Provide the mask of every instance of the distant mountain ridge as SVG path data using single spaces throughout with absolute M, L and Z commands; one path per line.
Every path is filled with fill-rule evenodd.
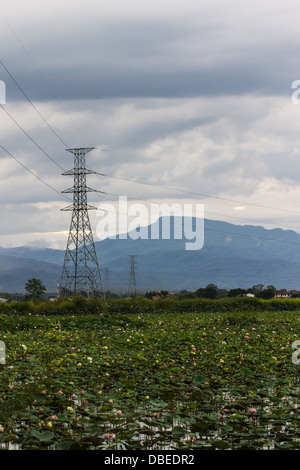
M 131 238 L 132 234 L 128 234 L 126 239 L 116 238 L 95 242 L 96 249 L 104 284 L 105 284 L 104 268 L 109 268 L 109 285 L 110 289 L 127 290 L 129 282 L 129 255 L 136 254 L 137 288 L 151 290 L 157 289 L 178 290 L 184 289 L 195 290 L 212 282 L 219 287 L 228 289 L 238 287 L 246 288 L 256 284 L 273 285 L 278 288 L 298 289 L 300 285 L 300 234 L 291 230 L 275 229 L 266 229 L 260 226 L 246 225 L 236 225 L 226 222 L 204 219 L 204 247 L 200 250 L 185 251 L 186 239 L 151 239 L 148 235 L 153 226 L 139 228 L 143 237 L 136 240 Z M 41 279 L 49 291 L 54 291 L 60 278 L 64 255 L 64 250 L 23 247 L 16 248 L 0 248 L 0 285 L 3 291 L 16 292 L 24 292 L 24 285 L 29 278 L 34 277 Z M 174 224 L 184 223 L 180 218 L 170 217 L 171 235 L 174 229 Z M 161 218 L 156 224 L 165 223 L 165 219 Z

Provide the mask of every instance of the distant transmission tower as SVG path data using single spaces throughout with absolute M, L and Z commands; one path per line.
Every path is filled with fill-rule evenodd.
M 129 255 L 130 259 L 130 274 L 129 291 L 129 295 L 132 296 L 136 297 L 137 292 L 136 291 L 136 279 L 135 260 L 135 256 L 137 255 Z
M 77 295 L 85 293 L 87 297 L 104 295 L 99 265 L 98 262 L 89 218 L 88 211 L 96 208 L 87 204 L 87 192 L 98 192 L 86 186 L 86 175 L 97 173 L 86 168 L 85 155 L 94 148 L 77 148 L 66 150 L 74 155 L 74 168 L 62 174 L 74 176 L 74 186 L 61 192 L 66 193 L 73 193 L 73 204 L 61 210 L 72 211 L 72 217 L 63 266 L 60 284 L 60 295 Z

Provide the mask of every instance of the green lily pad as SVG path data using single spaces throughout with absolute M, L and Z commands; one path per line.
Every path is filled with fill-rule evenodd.
M 46 431 L 42 432 L 41 433 L 33 429 L 31 432 L 31 435 L 35 437 L 41 441 L 44 442 L 50 442 L 55 436 L 55 434 L 54 433 L 50 431 Z

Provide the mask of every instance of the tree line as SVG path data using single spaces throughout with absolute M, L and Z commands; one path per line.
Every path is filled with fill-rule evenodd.
M 272 285 L 265 286 L 262 284 L 258 284 L 246 289 L 242 288 L 223 289 L 212 283 L 211 283 L 204 287 L 199 287 L 196 291 L 182 290 L 177 293 L 171 294 L 167 290 L 149 291 L 141 295 L 146 298 L 153 299 L 168 297 L 173 296 L 178 299 L 197 298 L 215 299 L 228 297 L 230 298 L 234 297 L 253 296 L 257 298 L 266 299 L 274 298 L 277 289 Z M 46 288 L 40 279 L 34 278 L 27 280 L 25 287 L 26 293 L 23 300 L 30 299 L 39 299 L 43 298 L 46 292 Z M 124 295 L 109 292 L 107 297 L 116 298 L 124 297 Z M 9 299 L 12 296 L 8 293 L 1 293 L 1 297 Z M 293 297 L 299 296 L 299 293 L 293 295 Z
M 253 295 L 258 298 L 269 299 L 275 297 L 276 288 L 270 284 L 266 287 L 262 284 L 258 284 L 246 289 L 242 288 L 235 288 L 228 290 L 219 288 L 214 284 L 209 284 L 205 287 L 199 287 L 196 291 L 192 292 L 185 290 L 180 291 L 177 295 L 180 298 L 195 298 L 200 297 L 210 299 L 216 299 L 224 297 L 238 297 L 247 296 L 247 294 Z

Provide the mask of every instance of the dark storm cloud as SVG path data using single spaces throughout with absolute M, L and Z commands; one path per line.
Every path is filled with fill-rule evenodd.
M 299 163 L 298 130 L 300 107 L 293 106 L 291 100 L 291 82 L 300 78 L 299 41 L 299 3 L 295 0 L 264 2 L 255 0 L 240 2 L 233 0 L 151 0 L 115 0 L 111 2 L 97 0 L 31 1 L 9 0 L 2 0 L 1 5 L 13 30 L 0 18 L 0 58 L 19 85 L 69 147 L 98 147 L 86 157 L 88 165 L 100 173 L 118 176 L 126 180 L 90 177 L 89 186 L 112 193 L 152 199 L 172 199 L 188 198 L 189 194 L 162 190 L 161 185 L 222 197 L 226 199 L 205 200 L 212 212 L 235 213 L 226 198 L 242 201 L 246 198 L 267 204 L 297 208 Z M 2 204 L 11 205 L 2 211 L 6 218 L 6 230 L 0 243 L 15 244 L 21 240 L 6 234 L 27 233 L 26 244 L 43 236 L 49 241 L 65 244 L 65 235 L 56 233 L 67 229 L 69 218 L 58 210 L 67 202 L 0 150 L 1 178 L 0 192 Z M 5 80 L 7 91 L 6 108 L 33 138 L 66 170 L 72 167 L 72 157 L 29 104 L 5 69 L 0 67 L 0 80 Z M 61 169 L 53 164 L 0 109 L 2 144 L 25 165 L 59 191 L 72 185 L 72 180 L 61 176 Z M 125 179 L 152 183 L 157 186 L 137 185 Z M 21 224 L 17 229 L 18 213 Z
M 254 71 L 252 67 L 241 62 L 234 71 L 233 66 L 227 69 L 223 66 L 208 70 L 191 70 L 161 71 L 157 70 L 148 72 L 142 70 L 132 71 L 126 69 L 111 67 L 111 70 L 100 71 L 94 68 L 93 73 L 83 72 L 76 67 L 48 73 L 48 80 L 56 91 L 56 96 L 61 100 L 89 99 L 93 100 L 113 98 L 135 98 L 139 97 L 150 98 L 178 98 L 204 96 L 241 95 L 245 93 L 272 94 L 290 94 L 290 81 L 285 77 L 266 76 L 261 70 Z M 34 85 L 32 79 L 23 73 L 22 81 L 24 87 L 35 100 L 45 100 L 45 94 L 43 89 Z M 20 94 L 10 89 L 8 84 L 8 95 L 10 99 L 20 99 Z
M 247 93 L 289 95 L 291 82 L 298 77 L 299 68 L 298 57 L 298 40 L 291 42 L 284 32 L 274 31 L 274 37 L 271 42 L 268 31 L 270 20 L 259 17 L 256 19 L 261 26 L 257 35 L 248 36 L 249 24 L 245 22 L 245 30 L 234 26 L 234 15 L 231 24 L 227 16 L 222 22 L 221 14 L 217 11 L 215 21 L 206 22 L 205 18 L 184 18 L 184 21 L 152 18 L 126 19 L 91 24 L 89 28 L 78 34 L 78 30 L 45 28 L 40 34 L 39 39 L 27 32 L 31 56 L 38 65 L 40 73 L 45 77 L 57 96 L 61 100 L 150 97 L 163 97 L 170 98 L 179 97 L 241 95 Z M 2 60 L 25 91 L 34 100 L 51 100 L 53 97 L 28 60 L 17 48 L 12 48 Z M 0 71 L 7 84 L 8 100 L 19 100 L 24 98 L 4 69 Z M 266 37 L 262 38 L 264 21 L 266 22 Z
M 78 65 L 79 59 L 75 64 L 63 65 L 59 67 L 55 64 L 50 68 L 46 70 L 41 69 L 41 73 L 47 77 L 47 81 L 55 92 L 55 96 L 61 100 L 75 100 L 88 99 L 92 100 L 114 98 L 130 98 L 145 97 L 172 98 L 206 96 L 241 95 L 245 93 L 251 93 L 273 95 L 277 94 L 291 96 L 291 82 L 300 75 L 296 66 L 293 70 L 285 72 L 281 70 L 287 70 L 286 64 L 288 57 L 281 60 L 250 60 L 241 56 L 235 63 L 225 64 L 227 63 L 217 64 L 208 68 L 201 65 L 201 58 L 196 66 L 191 69 L 179 66 L 174 69 L 160 65 L 151 70 L 137 67 L 131 68 L 123 64 L 111 64 L 103 69 L 100 64 L 92 62 L 85 70 Z M 16 67 L 10 67 L 10 71 L 14 77 L 18 77 L 18 82 L 26 93 L 34 100 L 46 101 L 54 99 L 39 80 L 34 77 L 30 68 L 20 70 Z M 5 72 L 1 74 L 7 85 L 7 100 L 24 100 L 23 96 L 10 78 Z

